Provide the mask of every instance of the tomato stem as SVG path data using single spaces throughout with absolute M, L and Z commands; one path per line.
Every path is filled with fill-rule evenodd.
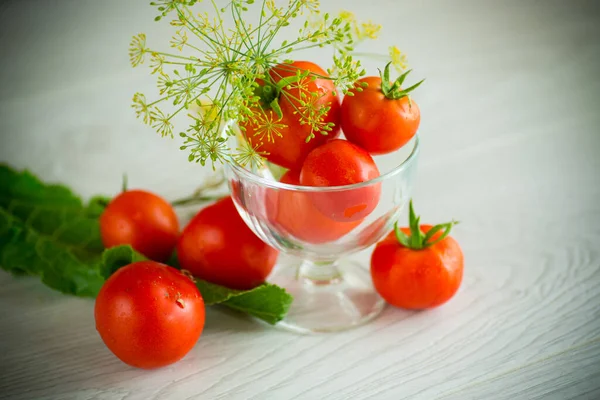
M 121 192 L 126 192 L 128 188 L 128 177 L 126 173 L 124 173 L 122 179 L 122 183 Z
M 267 82 L 262 85 L 259 85 L 255 91 L 255 94 L 260 97 L 262 105 L 264 109 L 272 109 L 277 115 L 279 119 L 283 118 L 283 113 L 279 105 L 279 101 L 283 89 L 292 84 L 300 82 L 311 74 L 310 71 L 305 71 L 297 69 L 296 75 L 283 77 L 280 80 L 276 82 L 271 78 L 271 82 Z M 312 79 L 316 79 L 313 76 Z
M 416 216 L 413 205 L 412 198 L 409 204 L 409 227 L 410 235 L 408 235 L 401 230 L 396 222 L 394 226 L 395 235 L 399 243 L 408 248 L 415 250 L 420 250 L 432 246 L 446 238 L 449 234 L 453 226 L 459 223 L 458 221 L 453 221 L 436 225 L 429 230 L 426 234 L 420 229 L 420 216 Z M 442 234 L 434 240 L 432 240 L 435 235 L 442 230 Z
M 401 75 L 392 83 L 390 81 L 390 71 L 389 71 L 391 62 L 385 66 L 383 74 L 379 69 L 381 80 L 381 90 L 385 97 L 391 100 L 398 100 L 404 97 L 408 97 L 410 102 L 409 93 L 413 91 L 423 83 L 424 79 L 413 85 L 403 90 L 401 87 L 405 80 L 408 75 L 412 70 L 408 70 Z

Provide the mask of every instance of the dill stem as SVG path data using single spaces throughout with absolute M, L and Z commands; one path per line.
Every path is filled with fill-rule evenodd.
M 239 33 L 243 33 L 239 31 L 238 24 L 243 28 L 245 35 L 241 34 L 242 41 L 248 50 L 254 53 L 254 56 L 256 56 L 256 50 L 254 46 L 250 40 L 250 35 L 247 30 L 244 22 L 239 12 L 239 10 L 236 4 L 232 3 L 231 9 L 233 18 L 236 23 L 236 28 Z M 247 43 L 247 41 L 251 43 L 252 49 Z M 237 20 L 234 14 L 237 14 Z
M 179 55 L 162 52 L 154 51 L 149 52 L 152 54 L 153 53 L 167 57 L 172 57 L 174 58 L 187 60 L 191 62 L 200 61 L 200 60 L 192 58 Z
M 185 108 L 186 110 L 188 105 L 188 104 L 192 103 L 197 100 L 201 95 L 202 97 L 202 93 L 200 93 L 197 95 L 188 102 L 188 101 L 184 102 L 182 106 L 180 107 L 172 114 L 167 118 L 167 121 L 169 121 L 176 115 Z M 223 73 L 222 70 L 215 78 L 211 83 L 210 85 L 214 84 L 220 78 Z M 183 90 L 180 94 L 184 92 Z
M 294 0 L 294 1 L 289 7 L 285 14 L 281 19 L 274 29 L 271 35 L 271 36 L 265 46 L 265 50 L 269 46 L 274 38 L 283 25 L 281 21 L 286 21 L 290 18 L 289 17 L 293 8 L 296 13 L 298 10 L 298 4 L 299 0 Z

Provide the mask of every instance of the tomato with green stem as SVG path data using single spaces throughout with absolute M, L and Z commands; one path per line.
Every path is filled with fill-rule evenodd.
M 304 162 L 300 174 L 300 184 L 307 186 L 328 187 L 351 185 L 368 181 L 377 178 L 380 174 L 376 164 L 368 152 L 356 145 L 341 139 L 334 139 L 315 149 L 310 153 Z M 315 206 L 327 217 L 339 222 L 349 222 L 362 220 L 375 209 L 379 201 L 381 189 L 381 183 L 377 183 L 358 188 L 353 188 L 336 191 L 315 192 L 310 194 Z
M 254 120 L 240 123 L 246 138 L 255 150 L 273 163 L 289 169 L 299 170 L 308 153 L 328 140 L 336 137 L 340 134 L 339 123 L 340 101 L 332 80 L 328 78 L 328 73 L 314 63 L 303 61 L 295 61 L 274 66 L 268 72 L 268 82 L 260 81 L 258 93 L 262 100 L 262 108 L 256 108 L 252 110 L 255 115 Z M 312 125 L 306 121 L 313 121 Z
M 235 289 L 245 290 L 255 287 L 263 283 L 275 265 L 279 253 L 256 236 L 241 218 L 230 195 L 201 210 L 189 223 L 183 231 L 177 245 L 177 253 L 179 262 L 182 268 L 189 271 L 194 275 L 204 280 Z
M 164 199 L 150 192 L 139 190 L 130 190 L 123 192 L 114 198 L 107 206 L 100 218 L 100 225 L 101 235 L 104 246 L 108 248 L 118 245 L 129 244 L 136 250 L 151 259 L 158 261 L 166 261 L 172 254 L 179 236 L 179 223 L 173 207 Z
M 416 217 L 411 200 L 409 212 L 409 228 L 399 228 L 396 222 L 395 229 L 385 239 L 376 245 L 371 257 L 371 273 L 374 285 L 379 294 L 389 303 L 397 307 L 408 309 L 426 309 L 436 307 L 448 301 L 457 291 L 461 283 L 463 275 L 463 254 L 458 242 L 449 236 L 450 230 L 457 222 L 451 222 L 433 226 L 429 225 L 420 225 L 420 217 Z
M 162 367 L 173 363 L 184 357 L 195 345 L 203 330 L 205 319 L 205 307 L 203 299 L 194 282 L 182 272 L 169 266 L 151 261 L 142 261 L 133 263 L 119 269 L 105 282 L 96 299 L 94 312 L 95 316 L 96 328 L 109 350 L 125 363 L 135 367 L 147 369 Z
M 386 154 L 399 149 L 414 137 L 420 124 L 420 110 L 418 104 L 410 98 L 410 93 L 421 84 L 423 80 L 406 89 L 400 88 L 410 70 L 401 75 L 396 81 L 390 84 L 389 75 L 389 63 L 381 77 L 366 77 L 359 80 L 356 85 L 344 98 L 341 108 L 341 127 L 347 140 L 360 146 L 372 154 Z

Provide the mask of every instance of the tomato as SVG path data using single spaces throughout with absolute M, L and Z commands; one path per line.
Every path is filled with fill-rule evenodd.
M 134 367 L 149 369 L 169 365 L 183 358 L 193 347 L 202 333 L 205 320 L 205 306 L 200 292 L 191 279 L 176 269 L 166 265 L 151 261 L 141 261 L 121 268 L 108 279 L 99 292 L 95 305 L 95 316 L 96 328 L 107 347 L 122 361 Z
M 271 189 L 267 195 L 267 211 L 269 220 L 279 229 L 296 238 L 307 243 L 318 244 L 334 241 L 344 236 L 361 223 L 362 220 L 347 222 L 338 222 L 326 217 L 315 207 L 309 194 L 304 192 L 281 189 L 277 191 Z M 299 173 L 288 170 L 281 178 L 281 182 L 294 185 L 299 185 Z
M 289 169 L 299 170 L 303 161 L 311 150 L 321 145 L 329 139 L 337 137 L 340 133 L 339 124 L 340 101 L 338 96 L 334 94 L 335 88 L 331 80 L 307 76 L 299 84 L 293 84 L 282 89 L 279 95 L 278 103 L 282 113 L 281 120 L 273 110 L 269 108 L 252 110 L 261 116 L 261 124 L 256 124 L 249 122 L 240 124 L 245 130 L 245 136 L 252 146 L 260 153 L 266 153 L 265 158 L 274 163 Z M 316 95 L 314 108 L 330 107 L 324 119 L 325 123 L 335 123 L 333 128 L 326 136 L 316 132 L 314 137 L 307 142 L 306 140 L 311 133 L 310 125 L 301 123 L 297 110 L 304 109 L 300 103 L 301 98 L 311 98 Z M 282 78 L 295 76 L 298 70 L 307 71 L 324 76 L 328 76 L 327 72 L 314 63 L 303 61 L 296 61 L 289 64 L 280 64 L 274 67 L 268 72 L 274 84 L 279 82 Z M 275 135 L 270 141 L 265 134 L 264 124 L 278 125 L 277 130 L 282 136 Z
M 177 246 L 179 262 L 182 268 L 188 270 L 194 275 L 202 279 L 231 288 L 243 290 L 255 287 L 263 283 L 275 265 L 279 252 L 266 244 L 253 233 L 240 216 L 231 198 L 227 197 L 203 209 L 194 217 L 183 231 Z
M 382 79 L 378 77 L 364 77 L 357 82 L 369 84 L 362 92 L 352 90 L 353 96 L 345 96 L 341 108 L 341 127 L 347 140 L 358 145 L 372 154 L 383 154 L 392 152 L 402 147 L 416 134 L 420 123 L 420 109 L 416 102 L 407 95 L 398 99 L 387 98 L 382 89 Z
M 412 248 L 410 240 L 404 244 L 400 243 L 396 236 L 395 232 L 390 233 L 384 240 L 377 244 L 371 258 L 371 273 L 374 285 L 379 294 L 389 303 L 395 306 L 408 309 L 424 309 L 436 307 L 448 301 L 456 292 L 461 284 L 463 273 L 463 254 L 458 242 L 449 236 L 442 237 L 442 232 L 438 231 L 430 239 L 428 245 L 418 244 Z M 425 234 L 433 228 L 429 225 L 416 225 Z M 402 232 L 407 235 L 414 231 L 415 220 L 412 228 L 401 228 Z M 448 233 L 452 223 L 444 225 Z
M 132 190 L 121 193 L 110 202 L 101 216 L 100 221 L 101 236 L 105 247 L 112 247 L 118 245 L 129 244 L 139 252 L 151 259 L 159 261 L 166 261 L 171 255 L 177 242 L 179 231 L 179 225 L 177 217 L 172 207 L 168 202 L 156 195 L 145 191 L 137 190 Z
M 307 186 L 328 187 L 348 185 L 369 181 L 379 176 L 379 170 L 368 152 L 357 146 L 347 141 L 339 139 L 334 139 L 317 148 L 310 153 L 303 164 L 300 174 L 300 183 Z M 326 217 L 343 222 L 360 221 L 373 212 L 379 201 L 382 186 L 378 183 L 358 188 L 345 190 L 316 193 L 311 193 L 311 197 L 315 205 Z

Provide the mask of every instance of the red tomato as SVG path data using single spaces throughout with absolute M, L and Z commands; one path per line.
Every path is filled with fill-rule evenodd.
M 259 152 L 269 153 L 264 157 L 274 163 L 289 169 L 299 170 L 303 161 L 311 150 L 321 145 L 329 139 L 337 137 L 340 133 L 339 124 L 340 101 L 337 95 L 333 95 L 335 88 L 331 80 L 309 77 L 303 79 L 300 84 L 302 89 L 296 84 L 283 88 L 279 97 L 278 103 L 283 114 L 281 121 L 273 109 L 253 110 L 257 113 L 264 112 L 263 117 L 265 121 L 258 126 L 251 123 L 241 124 L 245 131 L 245 136 L 253 147 Z M 335 127 L 326 136 L 316 132 L 315 137 L 306 142 L 311 132 L 309 124 L 301 124 L 297 109 L 303 109 L 300 103 L 300 99 L 305 97 L 310 99 L 315 93 L 317 96 L 313 107 L 331 107 L 323 121 L 335 123 Z M 272 68 L 269 73 L 273 83 L 278 83 L 283 77 L 295 76 L 298 70 L 307 71 L 324 76 L 328 76 L 327 72 L 314 63 L 302 61 L 296 61 L 290 64 L 280 64 Z M 282 136 L 275 136 L 271 142 L 264 134 L 266 121 L 285 127 L 277 129 Z
M 275 265 L 279 252 L 266 244 L 253 233 L 240 216 L 231 198 L 227 197 L 201 210 L 190 222 L 183 232 L 177 246 L 177 253 L 181 267 L 202 279 L 231 288 L 243 290 L 255 287 L 263 283 Z
M 346 140 L 334 139 L 317 148 L 310 153 L 303 164 L 300 174 L 300 184 L 308 186 L 327 187 L 349 185 L 368 181 L 379 176 L 378 168 L 368 152 Z M 317 193 L 310 193 L 315 206 L 327 217 L 342 222 L 358 221 L 363 219 L 375 209 L 379 201 L 381 189 L 380 184 L 373 184 L 361 188 L 345 190 L 337 192 Z
M 153 261 L 141 261 L 121 268 L 108 279 L 101 289 L 95 303 L 95 314 L 96 328 L 107 347 L 122 361 L 134 367 L 149 369 L 169 365 L 183 358 L 193 347 L 202 333 L 205 320 L 205 306 L 200 292 L 191 279 L 176 269 Z
M 314 244 L 319 244 L 334 241 L 344 236 L 361 223 L 362 220 L 347 222 L 338 222 L 326 217 L 314 206 L 309 193 L 281 189 L 280 191 L 270 190 L 267 195 L 267 210 L 269 220 L 280 229 L 300 240 Z M 294 185 L 299 185 L 299 174 L 288 170 L 281 178 L 281 182 Z
M 353 89 L 354 96 L 345 96 L 341 108 L 341 126 L 347 140 L 358 145 L 373 154 L 383 154 L 392 152 L 398 149 L 408 142 L 416 133 L 420 123 L 420 111 L 416 102 L 407 96 L 401 98 L 397 100 L 390 99 L 385 96 L 381 88 L 381 77 L 366 77 L 358 80 L 369 84 L 361 93 Z
M 463 273 L 463 254 L 459 245 L 454 239 L 448 236 L 432 246 L 417 250 L 406 247 L 399 243 L 393 231 L 384 240 L 377 244 L 371 258 L 371 275 L 376 289 L 387 302 L 395 306 L 408 309 L 424 309 L 436 307 L 448 301 L 456 292 L 461 284 Z M 421 230 L 426 234 L 432 227 L 427 225 L 422 225 Z M 406 235 L 410 233 L 409 228 L 401 228 Z M 442 233 L 438 232 L 431 240 L 438 238 Z
M 171 255 L 177 242 L 179 231 L 179 226 L 177 217 L 172 207 L 168 202 L 154 194 L 139 190 L 132 190 L 121 193 L 111 201 L 101 216 L 100 221 L 101 236 L 105 247 L 109 248 L 118 245 L 129 244 L 136 250 L 151 259 L 159 261 L 166 261 Z

